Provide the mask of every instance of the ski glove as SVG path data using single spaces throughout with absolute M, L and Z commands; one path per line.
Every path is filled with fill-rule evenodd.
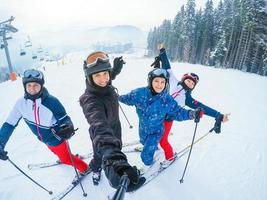
M 154 65 L 154 68 L 160 68 L 160 58 L 161 57 L 157 56 L 156 55 L 155 60 L 151 65 L 152 68 Z
M 118 163 L 114 165 L 114 170 L 121 176 L 125 174 L 127 175 L 131 183 L 136 184 L 138 183 L 139 179 L 140 172 L 139 171 L 136 167 L 137 166 L 133 166 L 133 167 L 128 164 L 128 163 L 123 161 L 119 161 Z
M 133 167 L 128 163 L 125 155 L 121 154 L 122 155 L 117 154 L 112 156 L 107 159 L 105 157 L 107 156 L 103 156 L 103 160 L 102 167 L 103 168 L 111 186 L 117 189 L 119 186 L 121 177 L 125 174 L 127 175 L 130 181 L 129 187 L 128 187 L 127 191 L 129 191 L 132 186 L 138 184 L 139 180 L 139 177 L 140 173 L 135 166 Z
M 6 151 L 4 151 L 3 147 L 0 143 L 0 159 L 5 161 L 6 160 L 10 157 L 7 156 L 8 152 Z
M 164 47 L 160 49 L 160 53 L 162 53 L 166 50 L 165 49 Z
M 78 130 L 73 128 L 75 127 L 71 124 L 64 124 L 60 126 L 60 130 L 58 132 L 54 133 L 62 139 L 68 139 L 72 137 L 72 136 L 76 133 L 74 132 Z
M 220 132 L 221 134 L 221 123 L 223 119 L 224 116 L 221 114 L 216 118 L 215 119 L 214 129 L 215 133 L 219 134 Z
M 112 71 L 117 74 L 119 74 L 120 73 L 122 68 L 124 64 L 126 64 L 121 55 L 120 57 L 116 57 L 113 62 L 113 70 Z
M 204 112 L 202 108 L 198 108 L 196 109 L 193 111 L 194 110 L 189 110 L 189 117 L 190 119 L 194 119 L 194 122 L 197 123 L 201 120 L 199 119 L 202 118 L 204 114 Z

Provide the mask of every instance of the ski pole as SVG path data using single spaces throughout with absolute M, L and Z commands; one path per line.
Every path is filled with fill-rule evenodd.
M 130 123 L 125 113 L 120 104 L 119 105 L 119 106 L 123 114 L 129 125 L 129 127 L 130 129 L 134 127 L 130 124 Z
M 130 181 L 127 175 L 125 174 L 121 177 L 120 182 L 120 184 L 114 195 L 111 200 L 124 200 L 124 196 L 126 191 L 127 191 L 128 186 L 130 182 Z
M 8 161 L 17 169 L 24 175 L 33 182 L 41 188 L 46 191 L 51 195 L 54 194 L 52 193 L 54 192 L 50 191 L 44 187 L 34 180 L 28 175 L 23 171 L 13 162 L 8 158 Z
M 206 134 L 201 137 L 196 141 L 194 141 L 195 139 L 196 132 L 198 123 L 196 123 L 193 137 L 191 145 L 186 147 L 186 149 L 190 147 L 190 149 L 186 164 L 183 172 L 182 178 L 180 179 L 180 183 L 184 183 L 183 182 L 184 179 L 183 179 L 187 168 L 191 153 L 193 146 L 193 145 L 202 139 L 214 130 L 214 127 L 207 132 Z
M 79 174 L 78 174 L 76 166 L 72 156 L 71 150 L 69 145 L 68 140 L 66 140 L 68 151 L 72 164 L 77 177 L 79 183 L 81 187 L 83 194 L 84 197 L 88 196 L 87 195 L 87 193 L 85 193 L 84 189 L 81 182 Z

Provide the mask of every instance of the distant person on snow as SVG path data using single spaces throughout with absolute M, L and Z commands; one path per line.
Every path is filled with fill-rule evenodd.
M 194 88 L 199 81 L 199 77 L 193 73 L 188 73 L 183 75 L 181 81 L 178 81 L 174 75 L 171 69 L 170 63 L 165 50 L 163 44 L 160 44 L 158 49 L 160 49 L 160 53 L 156 60 L 161 61 L 162 65 L 162 68 L 167 70 L 170 74 L 170 94 L 181 107 L 187 106 L 193 109 L 201 108 L 204 114 L 209 116 L 215 118 L 214 130 L 217 134 L 221 132 L 221 122 L 226 122 L 229 120 L 228 117 L 231 114 L 223 114 L 211 108 L 192 98 L 191 93 Z M 168 118 L 164 122 L 164 133 L 162 138 L 160 144 L 164 151 L 166 160 L 162 164 L 163 168 L 167 166 L 173 161 L 174 157 L 173 149 L 172 148 L 168 141 L 168 136 L 170 132 L 173 122 L 174 121 Z M 155 66 L 161 66 L 159 64 Z
M 45 144 L 46 144 L 50 151 L 57 155 L 62 164 L 72 165 L 71 158 L 67 146 L 66 139 L 69 139 L 74 133 L 74 129 L 73 124 L 70 118 L 67 114 L 63 106 L 57 98 L 49 94 L 47 90 L 44 86 L 44 74 L 40 71 L 31 69 L 25 71 L 22 80 L 25 92 L 24 97 L 19 98 L 10 114 L 0 131 L 0 159 L 4 160 L 8 159 L 7 153 L 4 148 L 14 130 L 22 117 L 26 123 L 39 140 Z M 88 165 L 86 163 L 76 156 L 72 155 L 76 167 L 81 174 L 86 173 L 88 169 Z
M 118 188 L 120 184 L 120 179 L 122 175 L 127 174 L 130 181 L 130 184 L 127 191 L 130 191 L 144 183 L 144 178 L 139 178 L 139 172 L 136 167 L 133 167 L 128 163 L 126 155 L 122 153 L 121 126 L 119 116 L 119 110 L 118 95 L 112 85 L 111 80 L 115 79 L 116 75 L 120 73 L 124 63 L 122 57 L 118 57 L 114 59 L 112 68 L 107 54 L 101 51 L 97 51 L 90 54 L 84 62 L 83 70 L 84 70 L 86 81 L 86 89 L 84 94 L 80 98 L 80 104 L 83 110 L 85 117 L 90 125 L 89 132 L 92 143 L 94 153 L 92 161 L 89 163 L 93 171 L 93 181 L 96 186 L 100 180 L 102 167 L 111 186 L 115 188 Z
M 139 119 L 139 135 L 141 144 L 143 144 L 143 149 L 141 154 L 141 158 L 144 164 L 140 169 L 145 172 L 153 163 L 154 159 L 154 154 L 158 147 L 158 143 L 162 137 L 164 129 L 163 123 L 167 114 L 171 120 L 175 120 L 180 121 L 193 119 L 197 118 L 198 120 L 200 117 L 200 110 L 192 111 L 194 110 L 187 110 L 179 106 L 174 100 L 168 93 L 169 77 L 169 73 L 164 69 L 154 69 L 148 73 L 148 86 L 136 89 L 125 95 L 120 95 L 119 101 L 125 104 L 136 107 L 136 111 L 138 115 Z

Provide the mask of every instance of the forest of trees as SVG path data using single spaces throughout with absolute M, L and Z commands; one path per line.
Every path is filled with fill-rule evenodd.
M 160 43 L 164 43 L 171 61 L 194 63 L 199 63 L 204 65 L 208 65 L 225 68 L 231 68 L 267 76 L 267 9 L 266 0 L 222 0 L 215 9 L 212 0 L 207 0 L 206 4 L 204 9 L 196 10 L 195 0 L 188 0 L 186 5 L 182 6 L 173 20 L 164 20 L 159 27 L 155 27 L 149 32 L 147 40 L 149 56 L 153 56 L 158 54 L 157 45 Z

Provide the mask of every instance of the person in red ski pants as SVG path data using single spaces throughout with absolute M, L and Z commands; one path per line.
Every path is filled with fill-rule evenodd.
M 215 118 L 214 130 L 217 134 L 221 132 L 221 122 L 227 122 L 230 114 L 223 114 L 216 110 L 194 99 L 191 95 L 193 90 L 199 81 L 198 75 L 194 73 L 188 73 L 184 74 L 181 80 L 177 80 L 172 71 L 170 63 L 165 49 L 163 45 L 164 44 L 160 44 L 158 48 L 160 50 L 160 54 L 157 58 L 157 62 L 160 62 L 161 62 L 162 68 L 166 70 L 170 73 L 170 89 L 169 93 L 180 106 L 184 107 L 186 106 L 193 109 L 200 108 L 202 109 L 202 115 L 206 115 Z M 168 140 L 168 138 L 173 122 L 165 118 L 164 125 L 164 133 L 161 139 L 160 144 L 164 151 L 166 160 L 162 164 L 162 166 L 165 167 L 169 165 L 174 159 L 174 154 L 173 149 Z M 158 63 L 156 66 L 160 67 L 160 63 Z
M 44 143 L 59 159 L 63 164 L 72 165 L 71 159 L 66 140 L 70 138 L 75 132 L 73 124 L 70 118 L 67 114 L 64 107 L 57 98 L 49 94 L 47 89 L 44 86 L 44 75 L 41 71 L 33 69 L 25 70 L 22 80 L 24 91 L 24 96 L 18 99 L 7 119 L 3 124 L 0 130 L 0 160 L 8 160 L 7 151 L 4 151 L 5 146 L 22 117 L 34 135 L 36 135 L 37 139 Z M 79 158 L 77 156 L 71 155 L 74 161 L 75 166 L 82 174 L 87 172 L 89 168 L 87 164 Z

